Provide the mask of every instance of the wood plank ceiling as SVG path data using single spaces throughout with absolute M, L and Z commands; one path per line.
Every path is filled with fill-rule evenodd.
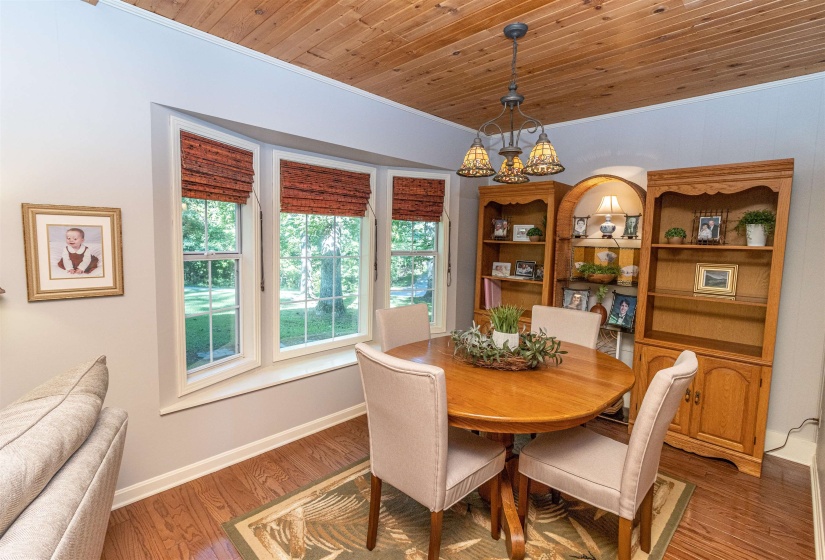
M 518 60 L 519 92 L 526 97 L 522 110 L 547 124 L 613 112 L 737 88 L 825 70 L 825 0 L 275 0 L 125 0 L 137 6 L 211 34 L 425 112 L 473 128 L 497 114 L 510 77 L 511 42 L 502 35 L 503 26 L 516 20 L 530 24 L 528 35 L 519 41 Z

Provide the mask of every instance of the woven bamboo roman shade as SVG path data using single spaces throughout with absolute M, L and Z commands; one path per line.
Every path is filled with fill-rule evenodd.
M 445 190 L 445 181 L 441 180 L 406 177 L 393 177 L 393 197 L 392 220 L 435 222 L 441 221 L 443 209 Z
M 250 196 L 254 179 L 253 152 L 196 135 L 182 130 L 180 134 L 182 196 L 185 197 L 245 204 Z
M 364 217 L 371 192 L 370 174 L 325 167 L 286 160 L 281 160 L 280 165 L 281 193 L 281 212 L 290 213 L 360 217 Z

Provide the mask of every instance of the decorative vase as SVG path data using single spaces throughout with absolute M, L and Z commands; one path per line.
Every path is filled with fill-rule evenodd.
M 608 313 L 605 307 L 600 303 L 598 303 L 591 307 L 590 312 L 595 313 L 601 315 L 601 321 L 600 325 L 604 325 L 608 317 Z
M 667 239 L 667 240 L 669 244 L 682 244 L 684 239 L 685 238 L 679 237 L 671 237 Z
M 601 284 L 607 284 L 611 282 L 616 278 L 616 274 L 591 274 L 587 276 L 587 281 L 589 282 Z
M 498 347 L 503 347 L 504 343 L 507 342 L 510 349 L 518 348 L 519 342 L 519 333 L 503 333 L 492 329 L 492 339 Z
M 763 224 L 746 224 L 746 230 L 747 246 L 766 246 L 766 238 L 764 226 Z
M 535 236 L 529 236 L 530 241 L 533 242 L 537 242 L 541 240 L 541 236 L 537 235 L 533 235 Z

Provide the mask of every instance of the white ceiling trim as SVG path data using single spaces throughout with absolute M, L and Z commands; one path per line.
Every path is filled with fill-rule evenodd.
M 251 49 L 201 31 L 119 0 L 98 0 L 101 4 L 118 9 L 191 36 L 294 73 L 343 90 L 387 105 L 436 122 L 440 124 L 450 126 L 475 135 L 475 130 L 390 100 L 338 81 L 258 52 Z

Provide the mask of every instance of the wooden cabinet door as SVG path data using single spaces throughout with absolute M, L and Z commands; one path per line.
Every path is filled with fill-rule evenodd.
M 642 349 L 639 357 L 640 373 L 640 380 L 643 385 L 640 389 L 640 395 L 645 393 L 653 377 L 660 370 L 673 366 L 676 360 L 681 353 L 680 351 L 642 345 L 638 345 L 637 349 Z M 669 431 L 685 434 L 689 434 L 689 428 L 692 402 L 690 388 L 682 399 L 681 405 L 669 427 Z M 638 399 L 638 407 L 642 405 L 642 400 Z
M 694 395 L 692 400 L 693 408 L 689 435 L 696 439 L 737 451 L 750 454 L 753 450 L 761 371 L 760 366 L 707 357 L 701 357 L 699 371 L 693 383 Z

